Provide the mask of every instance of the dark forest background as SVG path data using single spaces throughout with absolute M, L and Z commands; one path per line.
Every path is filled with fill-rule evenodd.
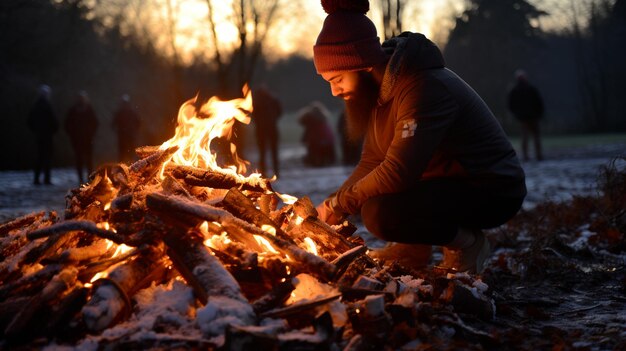
M 341 108 L 340 102 L 332 97 L 327 84 L 317 75 L 310 59 L 298 55 L 270 63 L 266 61 L 261 40 L 251 40 L 242 35 L 239 47 L 230 53 L 218 52 L 210 59 L 199 57 L 186 65 L 175 55 L 165 55 L 143 38 L 145 33 L 129 31 L 122 26 L 123 16 L 102 18 L 94 15 L 94 10 L 101 2 L 74 0 L 1 0 L 0 8 L 0 170 L 30 168 L 35 151 L 32 135 L 26 125 L 26 117 L 42 83 L 51 86 L 53 104 L 61 124 L 79 89 L 87 91 L 96 110 L 100 123 L 95 144 L 96 163 L 115 161 L 115 138 L 111 125 L 112 115 L 122 95 L 129 94 L 143 120 L 139 145 L 158 145 L 173 135 L 178 106 L 198 93 L 202 99 L 211 96 L 235 97 L 244 81 L 254 86 L 265 84 L 280 97 L 285 113 L 293 113 L 315 100 L 323 102 L 333 111 Z M 550 15 L 551 9 L 536 7 L 526 0 L 473 0 L 465 2 L 465 10 L 454 15 L 452 27 L 442 48 L 447 64 L 479 92 L 495 113 L 509 135 L 517 135 L 517 125 L 506 109 L 506 93 L 512 84 L 514 71 L 522 68 L 543 94 L 547 110 L 543 130 L 550 134 L 624 132 L 626 128 L 626 0 L 608 0 L 586 1 L 580 16 L 573 18 L 558 30 L 542 31 L 535 23 Z M 72 155 L 67 137 L 61 129 L 55 137 L 55 166 L 71 165 Z M 402 30 L 399 20 L 396 24 L 386 22 L 386 28 L 394 28 L 385 37 Z M 269 17 L 264 20 L 280 24 L 280 17 Z

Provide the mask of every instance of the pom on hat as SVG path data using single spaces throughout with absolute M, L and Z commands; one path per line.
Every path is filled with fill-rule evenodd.
M 321 0 L 324 10 L 328 13 L 313 49 L 314 53 L 314 63 L 318 74 L 331 71 L 355 71 L 374 66 L 387 60 L 386 56 L 382 49 L 375 25 L 365 14 L 369 9 L 369 0 Z
M 330 15 L 331 14 L 341 10 L 347 11 L 351 11 L 360 13 L 365 14 L 369 11 L 369 0 L 321 0 L 321 4 L 325 12 Z

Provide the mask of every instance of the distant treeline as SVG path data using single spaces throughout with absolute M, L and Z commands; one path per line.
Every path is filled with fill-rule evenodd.
M 116 144 L 111 124 L 112 114 L 123 94 L 128 94 L 143 119 L 140 145 L 158 145 L 173 135 L 178 108 L 185 100 L 198 94 L 201 101 L 219 93 L 215 69 L 211 63 L 199 59 L 191 65 L 183 66 L 166 57 L 148 42 L 141 40 L 141 33 L 129 33 L 114 23 L 105 24 L 92 15 L 85 1 L 1 0 L 0 5 L 0 110 L 2 125 L 0 129 L 0 170 L 30 168 L 35 154 L 33 138 L 26 126 L 28 111 L 36 98 L 38 85 L 47 83 L 52 89 L 52 101 L 61 123 L 80 89 L 88 93 L 100 121 L 95 143 L 95 163 L 114 161 Z M 626 20 L 625 1 L 599 1 L 607 6 L 591 13 L 590 26 L 573 26 L 576 30 L 559 33 L 542 33 L 530 24 L 532 19 L 546 14 L 520 0 L 473 0 L 464 14 L 458 18 L 444 51 L 448 66 L 459 74 L 481 94 L 494 111 L 509 134 L 517 134 L 517 126 L 505 109 L 506 94 L 516 69 L 522 68 L 543 93 L 547 109 L 545 128 L 550 133 L 626 131 L 626 87 L 623 83 L 626 79 Z M 285 111 L 295 111 L 316 100 L 323 102 L 332 110 L 339 110 L 341 103 L 332 97 L 327 84 L 317 75 L 311 59 L 295 56 L 269 65 L 262 59 L 258 62 L 250 83 L 254 87 L 264 83 L 281 99 Z M 61 130 L 55 136 L 55 166 L 69 166 L 73 158 L 66 133 Z

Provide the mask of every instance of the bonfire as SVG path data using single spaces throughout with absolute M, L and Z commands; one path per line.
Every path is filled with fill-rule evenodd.
M 161 145 L 137 148 L 139 160 L 131 164 L 105 164 L 89 176 L 89 182 L 67 192 L 65 213 L 35 212 L 0 225 L 0 328 L 3 346 L 43 347 L 64 345 L 88 349 L 115 348 L 167 348 L 307 350 L 335 349 L 354 350 L 402 346 L 412 341 L 440 339 L 454 329 L 458 335 L 482 340 L 494 337 L 466 326 L 455 312 L 467 313 L 489 320 L 495 315 L 494 303 L 486 294 L 488 287 L 475 277 L 455 272 L 443 272 L 428 278 L 391 262 L 377 262 L 369 256 L 361 238 L 353 235 L 357 227 L 348 221 L 332 227 L 320 220 L 309 197 L 296 198 L 273 190 L 272 181 L 255 172 L 247 175 L 247 162 L 239 158 L 233 144 L 221 155 L 210 147 L 216 138 L 230 139 L 233 123 L 249 123 L 253 98 L 244 86 L 243 97 L 225 102 L 214 97 L 200 106 L 194 98 L 180 107 L 175 135 Z

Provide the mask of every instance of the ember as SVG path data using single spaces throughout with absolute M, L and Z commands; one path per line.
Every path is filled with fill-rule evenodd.
M 97 349 L 104 347 L 146 348 L 189 347 L 243 349 L 253 346 L 270 349 L 336 349 L 355 350 L 401 346 L 414 339 L 428 340 L 434 329 L 441 335 L 454 330 L 477 339 L 492 338 L 465 325 L 446 305 L 489 319 L 495 314 L 492 301 L 484 295 L 486 287 L 467 275 L 447 275 L 444 271 L 431 281 L 413 278 L 411 271 L 393 264 L 384 266 L 369 257 L 361 239 L 352 235 L 357 227 L 348 222 L 332 227 L 319 220 L 314 206 L 306 196 L 299 199 L 273 191 L 270 180 L 256 173 L 245 177 L 245 161 L 239 159 L 233 146 L 230 151 L 234 165 L 222 167 L 209 147 L 215 137 L 228 137 L 234 121 L 248 123 L 252 97 L 244 90 L 245 98 L 228 101 L 210 100 L 196 111 L 194 99 L 181 107 L 175 136 L 160 146 L 137 149 L 140 160 L 132 164 L 104 165 L 91 175 L 88 183 L 68 193 L 63 219 L 53 212 L 34 213 L 0 225 L 0 297 L 0 324 L 5 345 L 45 346 L 51 343 Z

